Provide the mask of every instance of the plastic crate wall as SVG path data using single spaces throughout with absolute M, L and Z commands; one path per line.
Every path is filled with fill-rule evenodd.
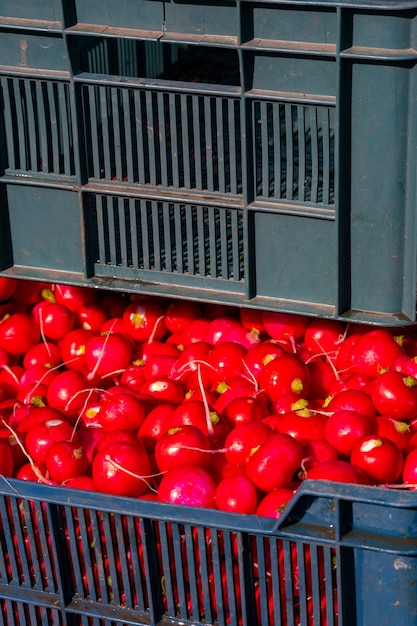
M 22 626 L 28 624 L 106 626 L 144 624 L 151 626 L 214 624 L 218 626 L 358 626 L 376 623 L 385 626 L 414 623 L 417 613 L 417 599 L 415 594 L 416 562 L 417 503 L 414 492 L 403 493 L 381 488 L 308 481 L 304 484 L 279 520 L 189 508 L 47 486 L 25 481 L 3 479 L 0 490 L 0 616 L 3 624 Z
M 261 2 L 245 0 L 162 2 L 158 0 L 85 2 L 49 0 L 16 3 L 0 1 L 0 201 L 2 225 L 0 267 L 6 275 L 106 286 L 110 288 L 380 323 L 399 324 L 415 321 L 416 296 L 415 149 L 417 131 L 415 122 L 416 6 L 414 2 Z

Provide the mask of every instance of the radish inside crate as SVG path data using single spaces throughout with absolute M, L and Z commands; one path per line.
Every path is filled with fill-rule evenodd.
M 338 551 L 328 534 L 335 525 L 327 521 L 323 537 L 270 536 L 254 531 L 238 532 L 240 519 L 261 525 L 285 518 L 305 485 L 323 480 L 386 491 L 416 488 L 417 338 L 414 328 L 394 330 L 284 313 L 102 290 L 69 285 L 0 277 L 0 357 L 1 473 L 14 489 L 2 500 L 1 523 L 15 532 L 3 534 L 4 575 L 46 587 L 60 575 L 56 570 L 62 548 L 70 573 L 68 593 L 99 603 L 110 602 L 124 611 L 146 610 L 156 602 L 162 614 L 241 625 L 275 619 L 282 624 L 298 623 L 304 613 L 324 624 L 336 624 L 342 606 L 337 573 Z M 222 512 L 236 518 L 237 528 L 160 518 L 151 506 L 162 503 L 182 510 Z M 61 505 L 45 496 L 23 495 L 37 486 L 65 498 Z M 118 499 L 104 507 L 103 496 L 128 498 L 126 511 L 117 514 Z M 80 502 L 71 506 L 64 493 L 80 493 Z M 151 591 L 148 584 L 150 572 L 159 585 Z M 132 516 L 133 501 L 145 507 Z

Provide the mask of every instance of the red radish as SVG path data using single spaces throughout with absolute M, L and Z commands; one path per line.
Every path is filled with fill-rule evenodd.
M 361 335 L 355 343 L 350 354 L 349 363 L 352 372 L 363 374 L 375 378 L 383 371 L 389 368 L 393 360 L 400 355 L 405 353 L 403 349 L 390 331 L 382 329 L 375 329 Z
M 369 478 L 371 482 L 375 484 L 394 483 L 400 478 L 403 467 L 403 457 L 401 452 L 394 442 L 387 438 L 370 435 L 363 438 L 356 443 L 353 449 L 350 457 L 350 461 L 353 467 L 360 468 Z
M 2 348 L 9 354 L 15 356 L 23 356 L 31 348 L 39 342 L 40 338 L 40 331 L 37 323 L 30 315 L 23 313 L 15 313 L 0 320 L 0 348 Z
M 160 402 L 171 403 L 178 406 L 184 399 L 184 392 L 181 386 L 175 381 L 163 376 L 156 376 L 148 380 L 141 386 L 140 391 L 141 394 L 148 395 L 154 398 Z
M 280 487 L 288 487 L 291 483 L 296 473 L 300 468 L 302 460 L 301 445 L 289 435 L 278 433 L 272 433 L 265 442 L 261 444 L 251 457 L 247 465 L 247 474 L 257 488 L 262 491 L 267 492 Z
M 27 385 L 21 386 L 18 393 L 16 397 L 17 401 L 23 404 L 32 404 L 38 407 L 42 407 L 46 405 L 47 390 L 47 386 L 37 383 L 30 383 Z
M 80 306 L 75 312 L 77 327 L 94 332 L 100 333 L 103 326 L 108 319 L 109 316 L 101 304 L 93 302 L 94 303 L 87 303 Z
M 362 390 L 348 389 L 338 393 L 332 398 L 328 402 L 325 407 L 325 411 L 330 414 L 338 410 L 351 410 L 362 414 L 369 418 L 374 417 L 377 413 L 375 407 L 369 394 Z
M 240 396 L 230 400 L 222 413 L 222 419 L 226 420 L 230 427 L 247 422 L 260 421 L 267 417 L 269 413 L 267 406 L 259 397 L 249 396 Z
M 214 410 L 221 415 L 225 414 L 228 404 L 232 401 L 238 398 L 244 398 L 253 397 L 262 402 L 263 402 L 263 394 L 256 389 L 249 381 L 245 381 L 241 382 L 239 381 L 230 381 L 230 386 L 226 383 L 219 384 L 216 389 L 217 397 L 213 405 Z
M 245 348 L 239 344 L 231 342 L 223 342 L 214 346 L 208 357 L 208 363 L 211 367 L 206 374 L 214 385 L 225 382 L 237 379 L 237 378 L 247 376 L 244 366 L 244 358 L 247 352 Z
M 175 405 L 168 403 L 160 403 L 146 415 L 138 431 L 138 437 L 142 440 L 149 454 L 153 453 L 157 442 L 161 437 L 165 433 L 172 427 L 172 423 L 175 412 Z
M 211 320 L 207 330 L 206 336 L 207 340 L 211 345 L 215 346 L 222 343 L 229 342 L 229 337 L 230 333 L 237 329 L 242 328 L 239 320 L 234 317 L 222 316 L 224 317 L 217 317 Z
M 215 495 L 216 489 L 216 485 L 213 479 L 207 470 L 199 466 L 191 465 L 183 465 L 171 469 L 164 475 L 159 486 L 159 491 L 158 493 L 160 501 L 168 503 L 191 506 L 202 508 L 216 508 Z
M 74 433 L 73 425 L 69 421 L 62 419 L 52 419 L 36 424 L 27 431 L 25 439 L 25 448 L 28 454 L 33 461 L 45 464 L 47 451 L 52 444 L 58 441 L 67 441 L 72 439 L 76 440 L 77 438 L 73 437 Z
M 47 472 L 52 480 L 60 484 L 77 476 L 83 475 L 87 471 L 89 464 L 87 455 L 81 444 L 78 441 L 72 440 L 70 441 L 59 441 L 51 444 L 46 453 L 45 463 Z
M 302 315 L 280 312 L 264 311 L 262 316 L 264 328 L 266 332 L 271 338 L 284 343 L 288 342 L 295 352 L 295 344 L 303 339 L 306 329 L 310 322 L 310 319 Z
M 168 330 L 172 333 L 181 333 L 186 330 L 191 321 L 202 317 L 201 305 L 198 302 L 178 300 L 170 303 L 167 308 L 165 315 L 165 323 Z
M 204 434 L 210 438 L 221 438 L 227 435 L 229 428 L 223 416 L 221 418 L 217 412 L 206 407 L 203 401 L 199 400 L 189 400 L 178 405 L 175 409 L 171 422 L 171 428 L 184 425 L 192 425 L 200 429 Z
M 22 362 L 24 368 L 28 369 L 32 367 L 41 366 L 52 368 L 57 367 L 61 362 L 61 350 L 57 343 L 51 342 L 42 342 L 35 345 L 24 354 Z
M 43 463 L 28 462 L 19 467 L 19 468 L 15 473 L 14 477 L 22 480 L 26 480 L 34 482 L 46 483 L 50 482 L 52 484 L 46 476 L 46 467 Z
M 97 397 L 97 393 L 90 388 L 90 384 L 85 375 L 81 372 L 70 370 L 66 370 L 59 373 L 48 386 L 47 397 L 47 402 L 49 406 L 61 410 L 65 415 L 70 416 L 78 415 L 86 403 Z
M 263 321 L 263 315 L 261 311 L 257 309 L 243 308 L 239 308 L 239 318 L 241 323 L 246 330 L 251 331 L 256 331 L 259 335 L 265 332 Z
M 264 496 L 259 503 L 256 510 L 256 514 L 262 516 L 270 517 L 278 520 L 281 516 L 283 511 L 294 495 L 294 491 L 290 488 L 283 488 L 278 488 L 271 491 Z
M 411 376 L 417 380 L 417 357 L 412 357 L 406 354 L 401 354 L 392 361 L 390 369 L 400 372 L 406 376 Z
M 135 341 L 135 360 L 139 362 L 139 364 L 144 365 L 150 360 L 155 357 L 166 356 L 173 357 L 178 359 L 182 352 L 176 345 L 162 341 L 153 340 L 150 342 L 146 342 L 138 344 Z
M 339 455 L 336 449 L 326 440 L 314 440 L 312 441 L 302 443 L 302 453 L 303 457 L 302 466 L 304 471 L 308 471 L 312 467 L 326 461 L 339 460 Z
M 285 433 L 291 436 L 302 444 L 306 441 L 325 440 L 325 428 L 326 418 L 319 414 L 315 414 L 307 408 L 284 414 L 279 421 L 277 426 L 276 431 L 280 433 Z
M 405 376 L 401 373 L 396 371 L 387 371 L 376 377 L 372 387 L 371 396 L 374 406 L 379 414 L 388 414 L 396 419 L 405 420 L 412 418 L 417 414 L 417 380 L 409 376 Z
M 170 429 L 160 437 L 155 446 L 155 460 L 160 471 L 164 472 L 174 467 L 185 464 L 197 465 L 201 467 L 208 468 L 211 461 L 210 456 L 210 443 L 208 438 L 199 428 L 189 425 L 184 425 Z
M 92 331 L 79 328 L 75 328 L 66 334 L 60 343 L 61 355 L 62 360 L 66 368 L 84 372 L 88 372 L 88 368 L 85 355 L 87 342 L 94 336 Z
M 170 378 L 174 370 L 175 365 L 177 360 L 177 356 L 170 355 L 166 354 L 161 354 L 148 358 L 143 367 L 143 371 L 145 378 L 161 377 L 162 376 Z
M 309 392 L 308 397 L 314 399 L 325 399 L 331 392 L 334 387 L 339 381 L 338 375 L 333 367 L 328 360 L 324 358 L 316 357 L 313 361 L 307 362 L 310 378 Z
M 128 443 L 132 445 L 137 446 L 143 452 L 143 443 L 139 439 L 136 433 L 130 430 L 121 430 L 110 431 L 106 432 L 102 431 L 103 434 L 102 437 L 98 437 L 96 441 L 95 446 L 93 453 L 93 459 L 97 452 L 101 450 L 111 444 L 116 443 Z
M 15 466 L 14 458 L 11 446 L 9 439 L 1 438 L 0 436 L 0 475 L 7 477 L 12 477 L 14 472 Z
M 16 290 L 18 285 L 18 280 L 13 278 L 5 277 L 0 277 L 0 302 L 4 302 L 11 298 Z
M 37 424 L 44 423 L 49 420 L 61 420 L 66 418 L 61 411 L 48 406 L 38 407 L 31 405 L 30 409 L 27 413 L 27 415 L 18 421 L 15 425 L 16 430 L 20 433 L 24 434 L 33 426 Z
M 403 466 L 401 474 L 402 479 L 403 483 L 410 486 L 410 488 L 417 489 L 417 448 L 413 448 L 413 449 L 409 451 L 404 460 Z
M 119 379 L 120 386 L 125 387 L 130 390 L 140 391 L 146 380 L 145 371 L 143 365 L 131 364 L 120 374 Z
M 134 338 L 138 342 L 147 341 L 151 338 L 157 340 L 162 339 L 166 333 L 166 328 L 164 320 L 164 310 L 160 304 L 151 300 L 144 300 L 131 303 L 126 308 L 123 315 L 123 321 L 126 332 Z
M 371 419 L 369 423 L 372 435 L 378 437 L 382 436 L 392 440 L 402 452 L 406 451 L 409 445 L 412 435 L 412 431 L 409 423 L 404 421 L 397 420 L 387 415 L 379 415 Z
M 55 341 L 61 340 L 73 329 L 75 322 L 74 313 L 64 305 L 54 302 L 50 302 L 43 300 L 34 307 L 32 311 L 34 318 L 39 325 L 42 335 L 48 339 Z
M 82 306 L 88 303 L 95 302 L 98 296 L 95 290 L 84 287 L 59 284 L 55 284 L 53 287 L 53 295 L 56 302 L 64 305 L 73 312 L 76 312 Z
M 18 365 L 3 365 L 0 369 L 0 384 L 2 385 L 3 391 L 7 398 L 15 398 L 20 389 L 20 380 L 25 370 Z
M 308 469 L 306 478 L 316 480 L 326 480 L 346 483 L 361 484 L 369 484 L 369 480 L 362 470 L 359 468 L 354 466 L 348 461 L 337 459 L 322 462 Z
M 114 442 L 105 446 L 98 451 L 93 461 L 92 468 L 92 477 L 97 490 L 101 492 L 117 495 L 137 497 L 148 491 L 150 476 L 152 469 L 150 460 L 145 448 L 142 443 L 141 445 L 121 442 Z
M 77 429 L 77 437 L 85 452 L 89 463 L 91 465 L 98 443 L 105 438 L 105 432 L 101 428 L 93 427 L 82 427 Z
M 351 453 L 356 442 L 362 439 L 371 433 L 370 420 L 362 414 L 352 411 L 340 410 L 334 412 L 327 420 L 324 429 L 326 440 L 336 449 L 339 454 L 348 457 Z
M 281 395 L 294 394 L 304 397 L 308 395 L 310 380 L 310 376 L 308 368 L 297 356 L 288 354 L 273 360 L 265 365 L 259 377 L 259 384 L 268 394 L 272 401 L 277 400 Z
M 185 347 L 193 343 L 200 342 L 209 343 L 207 338 L 207 334 L 210 326 L 210 320 L 204 317 L 193 320 L 188 326 L 181 334 L 182 345 Z
M 117 374 L 125 369 L 130 365 L 132 357 L 132 349 L 130 343 L 121 335 L 113 334 L 107 335 L 93 335 L 87 342 L 85 348 L 85 358 L 87 367 L 90 371 L 89 378 L 94 378 L 95 376 L 102 377 L 115 373 Z
M 269 437 L 273 431 L 271 428 L 262 422 L 247 422 L 238 425 L 232 429 L 227 436 L 224 444 L 225 456 L 228 462 L 240 466 L 246 466 L 251 457 Z
M 48 283 L 39 281 L 19 280 L 18 281 L 12 297 L 12 301 L 24 306 L 26 310 L 38 302 L 43 299 L 42 292 L 46 289 L 50 289 L 51 285 Z
M 118 430 L 137 430 L 141 425 L 145 417 L 145 408 L 143 403 L 137 398 L 128 393 L 120 393 L 116 395 L 109 395 L 104 398 L 101 403 L 101 407 L 99 413 L 99 421 L 102 428 L 107 432 Z
M 20 380 L 20 387 L 22 388 L 32 384 L 36 391 L 36 385 L 49 387 L 48 386 L 54 379 L 58 374 L 58 370 L 41 365 L 26 368 Z
M 259 377 L 265 365 L 276 358 L 285 355 L 285 350 L 280 346 L 278 344 L 268 340 L 250 348 L 247 352 L 244 358 L 244 362 L 246 367 L 256 380 L 259 380 Z
M 82 475 L 78 475 L 69 479 L 62 483 L 62 486 L 69 488 L 82 490 L 90 492 L 95 491 L 95 484 L 93 480 L 90 476 Z
M 311 353 L 316 354 L 335 355 L 339 348 L 344 337 L 345 329 L 344 324 L 336 320 L 324 319 L 312 319 L 309 323 L 305 330 L 304 337 L 304 345 Z
M 132 344 L 135 340 L 129 335 L 126 332 L 125 326 L 122 317 L 114 317 L 112 318 L 108 318 L 103 324 L 100 329 L 99 334 L 104 335 L 112 334 L 116 334 L 121 335 L 129 339 Z
M 236 475 L 222 479 L 216 487 L 215 496 L 216 505 L 218 509 L 243 514 L 252 514 L 256 511 L 258 500 L 258 494 L 254 485 L 247 477 L 240 475 Z
M 199 369 L 204 374 L 206 366 L 208 369 L 208 357 L 213 347 L 207 342 L 200 341 L 192 343 L 185 347 L 178 357 L 177 361 L 172 371 L 171 377 L 181 383 L 184 388 L 193 389 L 199 386 L 198 373 Z

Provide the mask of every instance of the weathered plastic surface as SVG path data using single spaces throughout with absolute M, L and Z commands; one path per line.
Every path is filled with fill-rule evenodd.
M 338 626 L 414 624 L 417 616 L 415 585 L 417 570 L 417 495 L 413 492 L 402 493 L 379 488 L 310 481 L 304 484 L 279 520 L 121 498 L 15 480 L 1 479 L 0 495 L 0 614 L 6 624 L 89 624 L 108 626 L 115 624 L 184 625 L 215 624 L 221 626 L 292 626 L 296 624 Z
M 416 122 L 417 3 L 413 2 L 267 2 L 240 0 L 165 2 L 159 0 L 1 1 L 0 6 L 0 269 L 7 275 L 103 286 L 118 289 L 394 325 L 410 323 L 416 320 Z

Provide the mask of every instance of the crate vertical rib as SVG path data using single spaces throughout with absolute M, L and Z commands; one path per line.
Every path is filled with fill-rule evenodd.
M 122 96 L 117 88 L 111 88 L 109 96 L 110 96 L 112 116 L 112 139 L 114 164 L 112 170 L 111 179 L 115 179 L 119 181 L 123 180 L 124 176 L 124 171 L 123 171 L 125 162 L 123 141 L 122 137 L 125 136 L 121 122 L 121 114 L 122 110 L 119 104 L 119 95 Z
M 243 158 L 241 146 L 241 130 L 240 125 L 242 121 L 239 110 L 241 103 L 233 99 L 227 99 L 227 142 L 226 146 L 228 150 L 228 162 L 230 181 L 230 191 L 235 194 L 240 193 L 239 184 L 241 184 L 242 176 L 246 176 L 246 171 L 245 166 L 242 160 Z
M 201 117 L 200 113 L 201 99 L 200 95 L 191 96 L 192 108 L 192 122 L 193 144 L 193 152 L 192 157 L 194 164 L 195 181 L 192 186 L 198 189 L 203 189 L 203 155 L 205 156 L 203 137 L 203 131 L 201 127 Z
M 209 191 L 214 191 L 217 187 L 214 178 L 213 161 L 216 156 L 214 151 L 215 149 L 215 145 L 213 145 L 213 136 L 215 136 L 215 127 L 213 128 L 212 122 L 211 99 L 208 97 L 204 97 L 203 102 L 203 112 L 205 141 L 204 144 L 205 149 L 206 169 L 207 183 L 205 188 Z
M 267 199 L 269 196 L 269 174 L 270 170 L 269 139 L 269 117 L 268 112 L 270 108 L 269 104 L 265 101 L 260 101 L 260 114 L 259 118 L 260 130 L 261 152 L 260 158 L 261 160 L 261 174 L 262 188 L 261 195 Z M 273 125 L 273 120 L 270 121 Z
M 198 566 L 198 583 L 202 594 L 203 602 L 201 609 L 207 624 L 212 623 L 214 618 L 212 611 L 212 605 L 215 606 L 215 602 L 214 591 L 211 578 L 210 579 L 209 569 L 211 565 L 211 556 L 208 549 L 209 541 L 207 540 L 208 536 L 208 531 L 204 528 L 198 526 L 196 527 L 197 537 L 197 547 L 199 559 Z
M 225 609 L 224 597 L 226 593 L 225 584 L 223 574 L 221 550 L 219 546 L 219 535 L 222 535 L 221 531 L 217 531 L 216 529 L 210 529 L 211 548 L 213 569 L 214 587 L 216 602 L 217 623 L 222 626 L 226 624 L 227 616 Z
M 180 94 L 181 107 L 180 105 L 181 117 L 182 143 L 182 155 L 184 167 L 184 187 L 190 189 L 192 186 L 191 180 L 193 175 L 192 170 L 191 149 L 189 126 L 189 112 L 191 116 L 193 111 L 192 106 L 192 98 L 185 94 Z
M 185 213 L 185 235 L 184 248 L 186 252 L 187 263 L 186 264 L 188 273 L 192 274 L 196 273 L 195 253 L 194 236 L 193 213 L 192 207 L 189 205 L 185 205 L 184 209 Z
M 50 169 L 47 136 L 47 114 L 48 112 L 45 107 L 45 101 L 43 93 L 43 85 L 39 80 L 36 84 L 36 94 L 37 116 L 39 130 L 38 134 L 39 138 L 40 162 L 40 169 L 46 174 Z M 54 171 L 60 171 L 58 169 Z
M 182 209 L 180 205 L 176 203 L 172 203 L 173 219 L 173 227 L 175 246 L 175 269 L 180 275 L 186 271 L 185 257 L 186 259 L 186 250 L 184 244 L 184 225 L 182 217 Z
M 322 201 L 324 205 L 330 205 L 334 200 L 331 193 L 331 179 L 334 172 L 334 155 L 331 159 L 331 143 L 330 124 L 331 126 L 330 117 L 330 113 L 331 109 L 323 107 L 320 109 L 321 117 L 322 147 L 322 156 L 323 154 L 321 171 L 322 179 Z
M 224 105 L 228 106 L 232 101 L 221 98 L 216 98 L 214 101 L 214 113 L 216 129 L 216 159 L 218 182 L 218 188 L 221 193 L 225 193 L 227 188 L 228 188 L 226 180 L 226 155 L 228 151 L 226 147 L 227 143 L 227 127 L 224 118 Z M 229 162 L 229 168 L 231 168 L 231 164 Z M 229 118 L 226 115 L 226 120 Z M 232 187 L 230 186 L 232 192 Z
M 2 130 L 4 130 L 5 136 L 5 145 L 2 146 L 2 151 L 4 151 L 4 156 L 5 160 L 4 165 L 5 169 L 9 168 L 15 171 L 16 167 L 16 162 L 14 144 L 14 123 L 12 122 L 11 101 L 11 95 L 9 87 L 12 81 L 6 77 L 0 76 L 0 85 L 2 98 L 1 99 L 1 103 L 4 109 L 4 124 Z
M 178 108 L 180 102 L 180 98 L 177 94 L 170 92 L 168 95 L 168 105 L 169 111 L 168 115 L 170 136 L 170 142 L 169 151 L 171 159 L 172 177 L 172 185 L 177 188 L 180 186 L 180 181 L 183 177 L 180 173 L 184 166 L 180 161 L 180 152 L 178 139 L 182 134 L 182 128 L 177 121 L 179 121 Z
M 289 104 L 285 104 L 285 146 L 286 150 L 285 152 L 286 158 L 285 162 L 286 168 L 286 189 L 285 196 L 287 200 L 293 200 L 294 198 L 293 188 L 294 174 L 294 153 L 293 130 L 293 106 Z
M 271 102 L 272 112 L 272 122 L 273 126 L 272 133 L 273 169 L 272 168 L 273 188 L 273 195 L 275 199 L 280 199 L 282 195 L 283 166 L 282 159 L 282 143 L 283 139 L 281 130 L 282 104 L 279 102 Z
M 140 215 L 140 230 L 142 243 L 143 257 L 143 265 L 144 269 L 151 269 L 152 265 L 152 261 L 150 251 L 151 240 L 150 235 L 148 224 L 148 202 L 144 200 L 138 200 Z
M 135 161 L 137 165 L 137 178 L 138 182 L 143 184 L 147 182 L 145 170 L 145 160 L 142 155 L 146 154 L 145 145 L 145 139 L 144 126 L 142 118 L 142 96 L 140 91 L 134 90 L 133 94 L 134 108 L 134 115 L 136 135 L 137 154 L 134 155 Z
M 156 271 L 161 271 L 162 267 L 161 262 L 161 250 L 163 245 L 163 241 L 161 239 L 161 233 L 159 215 L 159 207 L 157 202 L 151 202 L 151 226 L 152 238 L 153 266 Z
M 173 214 L 172 209 L 172 205 L 163 202 L 161 207 L 162 213 L 162 221 L 164 249 L 164 269 L 168 272 L 174 272 L 174 266 L 173 261 L 174 253 L 172 245 L 172 218 Z M 179 248 L 178 243 L 174 239 L 174 247 L 175 251 Z
M 306 166 L 306 144 L 305 137 L 306 133 L 305 126 L 305 107 L 301 105 L 297 105 L 297 119 L 298 159 L 298 198 L 301 202 L 305 201 Z
M 125 164 L 125 169 L 122 167 L 122 178 L 126 177 L 128 181 L 132 182 L 135 180 L 133 163 L 134 153 L 133 149 L 131 119 L 132 120 L 130 91 L 126 89 L 121 90 L 122 105 L 125 149 L 123 157 Z
M 167 132 L 169 129 L 165 113 L 165 94 L 161 92 L 156 92 L 156 109 L 158 121 L 157 128 L 157 136 L 159 148 L 159 157 L 161 165 L 160 168 L 160 184 L 167 187 L 169 183 L 169 163 L 167 147 L 169 141 Z
M 21 86 L 22 82 L 18 79 L 13 79 L 13 90 L 14 104 L 15 106 L 14 111 L 16 118 L 16 129 L 18 152 L 19 156 L 18 161 L 18 169 L 25 170 L 31 170 L 31 165 L 29 159 L 29 154 L 27 148 L 27 128 L 24 114 L 25 102 L 23 94 L 21 91 Z
M 24 80 L 22 83 L 22 104 L 24 103 L 25 126 L 26 132 L 26 146 L 27 156 L 29 164 L 28 169 L 34 171 L 38 171 L 38 161 L 37 144 L 35 120 L 33 102 L 32 87 L 30 81 Z M 52 122 L 56 122 L 56 120 L 52 120 Z
M 98 87 L 99 107 L 100 118 L 99 123 L 99 127 L 101 130 L 103 157 L 103 176 L 108 180 L 112 180 L 112 175 L 111 156 L 114 158 L 113 145 L 111 141 L 109 123 L 109 119 L 111 119 L 110 104 L 108 100 L 108 92 L 106 88 L 102 86 Z
M 144 153 L 148 159 L 149 175 L 149 181 L 151 185 L 158 185 L 158 175 L 160 167 L 157 158 L 156 146 L 157 144 L 157 137 L 155 136 L 154 113 L 154 102 L 153 93 L 147 90 L 144 95 L 146 112 L 146 122 L 145 131 L 147 139 L 146 143 L 148 150 L 148 154 Z
M 319 193 L 319 144 L 317 120 L 317 107 L 310 107 L 310 129 L 311 151 L 311 159 L 312 163 L 311 170 L 311 201 L 315 203 L 319 202 L 318 191 Z
M 123 532 L 120 524 L 118 524 L 119 516 L 104 512 L 100 514 L 102 525 L 102 531 L 104 539 L 102 550 L 105 556 L 105 566 L 106 588 L 110 588 L 109 599 L 116 605 L 127 604 L 127 598 L 122 598 L 124 590 L 123 585 L 119 585 L 119 571 L 127 570 L 126 555 L 126 551 L 123 545 Z
M 129 215 L 126 209 L 126 202 L 125 198 L 118 198 L 113 201 L 117 209 L 116 213 L 117 217 L 118 230 L 119 234 L 118 241 L 116 241 L 116 246 L 118 250 L 118 263 L 122 266 L 127 268 L 130 264 L 131 253 L 130 236 L 130 231 L 127 227 L 126 220 L 128 219 Z

